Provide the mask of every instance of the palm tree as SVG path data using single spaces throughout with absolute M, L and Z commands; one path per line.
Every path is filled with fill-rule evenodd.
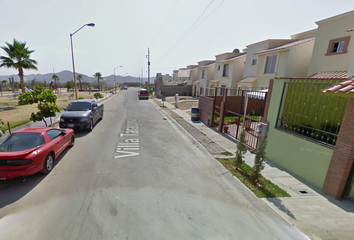
M 25 93 L 24 74 L 24 69 L 29 69 L 38 70 L 36 66 L 38 64 L 36 60 L 30 59 L 30 54 L 34 52 L 34 50 L 29 50 L 26 46 L 26 42 L 21 42 L 14 39 L 12 44 L 6 42 L 4 43 L 8 46 L 2 46 L 1 48 L 7 53 L 8 57 L 4 56 L 0 56 L 0 67 L 13 68 L 17 69 L 19 73 L 21 88 L 23 93 Z
M 80 86 L 80 90 L 82 90 L 82 86 L 81 81 L 83 77 L 80 73 L 77 77 L 78 82 L 79 80 Z
M 99 80 L 104 78 L 102 78 L 102 74 L 100 72 L 96 72 L 93 76 L 97 78 L 98 84 L 98 91 L 100 91 L 100 85 Z
M 59 81 L 59 77 L 55 74 L 54 75 L 53 73 L 52 78 L 54 81 L 54 85 L 56 86 L 57 85 L 57 81 Z

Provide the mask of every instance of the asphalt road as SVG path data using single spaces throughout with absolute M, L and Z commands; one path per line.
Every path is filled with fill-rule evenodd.
M 65 151 L 56 162 L 54 169 L 49 175 L 37 174 L 28 177 L 26 183 L 20 183 L 16 180 L 4 181 L 0 182 L 0 239 L 46 239 L 184 239 L 308 239 L 302 233 L 287 223 L 263 202 L 251 194 L 241 183 L 236 184 L 224 175 L 224 171 L 217 162 L 195 141 L 187 134 L 164 118 L 159 109 L 148 100 L 137 100 L 137 89 L 130 88 L 105 101 L 104 119 L 97 124 L 92 132 L 77 132 L 75 146 Z

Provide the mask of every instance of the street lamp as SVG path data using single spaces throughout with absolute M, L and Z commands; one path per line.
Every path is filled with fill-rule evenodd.
M 76 78 L 75 73 L 74 58 L 73 49 L 72 36 L 84 27 L 87 26 L 93 27 L 96 25 L 93 23 L 89 23 L 84 25 L 72 34 L 70 34 L 71 47 L 72 57 L 73 68 L 74 82 L 75 96 L 76 100 L 78 99 L 77 95 Z
M 114 75 L 115 89 L 115 93 L 116 91 L 116 80 L 115 69 L 120 68 L 118 67 L 122 67 L 123 66 L 119 66 L 115 68 L 114 69 Z
M 128 73 L 124 73 L 126 74 L 123 74 L 123 85 L 125 80 L 125 75 L 129 74 Z

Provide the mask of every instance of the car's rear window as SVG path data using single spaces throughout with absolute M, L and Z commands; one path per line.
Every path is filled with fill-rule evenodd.
M 141 89 L 140 94 L 148 94 L 148 91 L 146 90 L 142 90 Z
M 45 142 L 43 137 L 42 134 L 38 133 L 13 133 L 6 139 L 0 145 L 0 152 L 14 152 L 26 150 L 31 149 L 44 144 Z
M 74 102 L 70 103 L 66 110 L 69 111 L 86 111 L 91 110 L 91 103 L 85 102 Z

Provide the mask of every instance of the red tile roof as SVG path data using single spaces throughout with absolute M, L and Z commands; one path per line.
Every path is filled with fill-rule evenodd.
M 320 90 L 324 93 L 326 93 L 338 95 L 345 95 L 349 97 L 354 97 L 354 79 L 349 79 L 333 85 L 332 86 L 322 90 Z
M 251 83 L 257 80 L 256 79 L 255 77 L 247 77 L 239 81 L 237 82 L 239 83 Z
M 275 48 L 264 50 L 260 51 L 255 53 L 255 55 L 265 53 L 277 51 L 285 50 L 298 45 L 311 41 L 314 41 L 315 39 L 315 37 L 311 37 L 313 38 L 309 38 L 300 40 L 285 44 Z
M 308 78 L 315 79 L 347 79 L 347 72 L 345 71 L 329 71 L 325 72 L 319 72 L 308 77 Z

